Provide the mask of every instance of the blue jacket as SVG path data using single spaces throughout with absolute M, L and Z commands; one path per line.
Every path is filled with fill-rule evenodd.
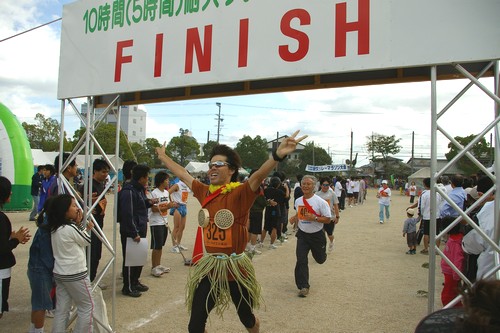
M 51 242 L 51 232 L 48 226 L 47 220 L 45 218 L 42 224 L 40 224 L 34 236 L 29 252 L 28 270 L 33 270 L 37 271 L 42 270 L 52 275 L 53 270 L 54 266 L 54 260 Z
M 125 183 L 118 195 L 118 221 L 120 224 L 120 233 L 122 236 L 134 238 L 139 235 L 142 238 L 146 237 L 147 232 L 148 214 L 148 208 L 151 206 L 145 194 L 144 187 L 133 179 L 131 182 Z

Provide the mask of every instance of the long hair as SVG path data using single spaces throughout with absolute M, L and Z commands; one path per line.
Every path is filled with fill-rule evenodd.
M 48 206 L 46 211 L 48 223 L 52 232 L 56 231 L 60 226 L 74 223 L 66 218 L 66 214 L 71 205 L 73 198 L 70 194 L 62 194 L 60 195 L 54 196 Z

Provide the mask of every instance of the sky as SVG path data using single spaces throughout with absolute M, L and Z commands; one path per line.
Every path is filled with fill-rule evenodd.
M 357 167 L 369 163 L 370 155 L 365 146 L 371 134 L 395 135 L 403 149 L 395 156 L 406 162 L 411 157 L 412 145 L 412 133 L 414 133 L 414 156 L 429 158 L 431 145 L 431 86 L 430 82 L 313 90 L 205 99 L 143 105 L 147 113 L 146 138 L 155 138 L 161 143 L 179 135 L 179 128 L 189 129 L 198 142 L 205 143 L 207 139 L 216 140 L 218 107 L 215 103 L 221 103 L 221 115 L 220 142 L 234 147 L 240 138 L 246 135 L 253 137 L 258 135 L 269 141 L 279 136 L 289 135 L 298 129 L 309 137 L 302 143 L 313 142 L 327 151 L 332 157 L 333 163 L 343 163 L 349 158 L 352 132 L 353 154 L 359 153 Z M 20 122 L 34 123 L 36 113 L 61 121 L 61 102 L 56 98 L 58 77 L 60 33 L 61 21 L 57 22 L 10 39 L 6 38 L 61 17 L 63 5 L 74 1 L 42 0 L 0 1 L 0 54 L 0 102 L 7 106 L 17 117 Z M 437 122 L 453 136 L 466 136 L 479 132 L 494 119 L 494 104 L 479 88 L 473 87 Z M 438 81 L 438 109 L 442 108 L 469 82 L 464 80 Z M 70 138 L 79 125 L 76 115 L 68 111 L 65 121 L 66 130 Z M 438 134 L 438 157 L 443 157 L 448 150 L 448 141 L 442 134 Z M 480 81 L 489 88 L 493 90 L 493 79 L 486 78 Z M 74 103 L 78 106 L 86 100 L 75 99 Z

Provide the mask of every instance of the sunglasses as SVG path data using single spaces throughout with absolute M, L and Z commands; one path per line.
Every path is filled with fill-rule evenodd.
M 208 166 L 210 170 L 212 167 L 220 168 L 224 166 L 229 166 L 229 163 L 222 161 L 216 161 L 214 162 L 210 162 L 209 161 Z
M 330 186 L 329 184 L 320 184 L 325 187 Z

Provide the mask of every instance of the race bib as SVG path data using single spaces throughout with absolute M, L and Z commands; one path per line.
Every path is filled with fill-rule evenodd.
M 183 203 L 187 203 L 188 199 L 188 194 L 190 194 L 186 191 L 187 192 L 182 192 L 182 196 L 181 199 Z
M 221 229 L 215 225 L 213 219 L 211 219 L 209 225 L 204 229 L 204 241 L 206 246 L 218 248 L 232 248 L 232 232 L 231 228 L 225 230 Z
M 298 215 L 298 219 L 303 221 L 306 220 L 305 214 L 309 212 L 308 211 L 306 207 L 307 206 L 298 206 L 297 211 Z

